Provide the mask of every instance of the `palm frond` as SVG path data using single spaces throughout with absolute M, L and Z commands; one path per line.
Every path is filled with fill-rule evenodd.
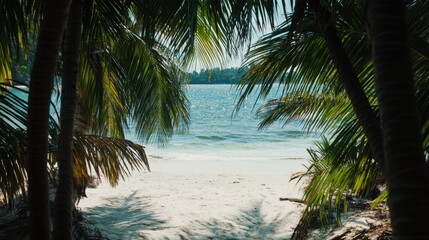
M 27 99 L 28 95 L 28 88 L 22 88 L 7 84 L 0 83 L 0 146 L 0 191 L 2 195 L 0 198 L 9 201 L 13 199 L 20 194 L 25 194 L 27 177 L 26 172 L 27 144 L 26 139 L 27 111 L 28 105 Z M 50 147 L 49 151 L 56 151 L 55 143 L 57 142 L 57 138 L 59 127 L 56 121 L 59 117 L 54 113 L 49 120 L 49 133 Z M 55 162 L 49 161 L 50 174 L 49 176 L 52 180 L 56 177 L 52 175 Z M 18 82 L 22 86 L 26 84 Z M 52 103 L 53 109 L 56 106 Z
M 264 32 L 268 29 L 273 29 L 275 23 L 274 18 L 276 17 L 278 9 L 280 8 L 279 1 L 260 1 L 238 0 L 228 1 L 226 8 L 229 12 L 228 25 L 228 50 L 235 52 L 242 48 L 242 46 L 250 46 L 252 39 L 258 33 Z M 280 1 L 284 7 L 286 5 L 285 1 Z
M 86 115 L 87 121 L 90 125 L 89 127 L 93 133 L 97 134 L 122 138 L 125 136 L 125 131 L 127 127 L 127 114 L 129 114 L 129 110 L 126 105 L 126 101 L 124 102 L 123 74 L 115 63 L 113 58 L 106 48 L 96 53 L 90 52 L 86 52 L 84 56 L 88 57 L 81 57 L 79 78 L 78 85 L 78 94 L 83 104 L 83 111 Z
M 368 197 L 379 183 L 379 173 L 374 162 L 367 159 L 371 156 L 366 142 L 362 141 L 356 142 L 352 148 L 350 147 L 340 151 L 338 147 L 333 142 L 329 142 L 326 138 L 317 144 L 316 149 L 309 150 L 311 158 L 311 164 L 306 172 L 294 178 L 311 177 L 304 193 L 304 199 L 307 205 L 303 218 L 309 218 L 311 214 L 316 210 L 319 214 L 319 220 L 323 223 L 330 223 L 331 216 L 335 212 L 336 220 L 340 222 L 340 214 L 347 211 L 348 198 L 353 196 L 356 197 Z M 338 158 L 338 154 L 342 154 L 343 160 L 340 165 L 333 159 Z
M 143 1 L 135 0 L 135 6 L 131 8 L 134 16 L 133 26 L 134 32 L 146 42 L 152 45 L 156 42 L 163 45 L 168 48 L 171 55 L 168 57 L 176 59 L 177 63 L 185 67 L 190 67 L 198 63 L 206 67 L 209 67 L 215 64 L 221 64 L 225 57 L 225 36 L 226 32 L 225 3 L 217 1 L 208 1 L 190 0 L 163 4 L 159 1 Z
M 84 21 L 84 45 L 85 52 L 81 60 L 80 78 L 78 87 L 91 127 L 92 133 L 123 138 L 130 120 L 134 121 L 137 125 L 138 134 L 146 141 L 156 139 L 160 142 L 164 142 L 172 135 L 176 128 L 185 129 L 189 119 L 187 104 L 181 85 L 182 71 L 178 68 L 174 49 L 164 45 L 166 41 L 160 43 L 160 31 L 167 38 L 166 25 L 171 19 L 167 17 L 176 16 L 178 11 L 183 8 L 183 4 L 172 3 L 165 6 L 155 1 L 143 1 L 135 0 L 126 2 L 123 7 L 130 11 L 128 16 L 120 19 L 111 18 L 103 8 L 112 7 L 117 9 L 113 12 L 117 15 L 126 10 L 119 7 L 111 6 L 105 6 L 100 2 L 96 1 L 86 6 L 86 11 L 91 14 Z M 111 34 L 111 24 L 118 24 Z M 180 36 L 189 34 L 182 31 Z M 211 49 L 211 47 L 204 47 L 204 49 Z
M 173 61 L 168 58 L 168 54 L 164 55 L 162 46 L 149 48 L 141 44 L 134 44 L 131 38 L 127 44 L 122 44 L 121 48 L 117 49 L 118 57 L 118 61 L 122 63 L 127 77 L 127 97 L 130 102 L 130 109 L 132 109 L 132 118 L 136 125 L 136 132 L 148 142 L 154 137 L 160 142 L 165 142 L 176 130 L 181 131 L 186 130 L 189 119 L 188 101 L 184 93 L 181 78 L 182 71 L 176 67 Z M 132 50 L 125 55 L 124 49 Z M 134 39 L 135 42 L 140 40 Z
M 3 27 L 0 30 L 0 82 L 11 81 L 12 77 L 11 69 L 12 65 L 12 58 L 19 54 L 20 49 L 26 44 L 27 40 L 26 31 L 27 28 L 25 18 L 23 2 L 21 1 L 9 1 L 0 1 L 0 10 L 2 13 L 0 17 L 0 21 Z
M 7 84 L 0 84 L 0 156 L 0 191 L 2 195 L 1 197 L 8 201 L 14 198 L 19 193 L 25 193 L 26 179 L 25 163 L 26 153 L 25 129 L 27 116 L 26 107 L 27 109 L 26 101 L 17 96 L 14 91 L 26 91 L 21 89 L 11 90 L 15 88 Z
M 331 131 L 338 126 L 341 121 L 346 115 L 350 114 L 350 106 L 347 97 L 343 94 L 331 94 L 327 93 L 321 94 L 311 95 L 304 93 L 290 93 L 281 98 L 269 100 L 256 111 L 257 116 L 262 119 L 259 125 L 260 128 L 267 128 L 276 121 L 280 121 L 285 125 L 293 121 L 300 122 L 303 124 L 303 128 L 310 132 L 313 131 L 317 131 L 322 133 Z
M 190 32 L 187 34 L 180 33 L 180 30 L 175 30 L 176 34 L 171 36 L 171 41 L 165 45 L 170 46 L 182 46 L 174 50 L 179 53 L 178 59 L 186 68 L 198 62 L 203 66 L 208 68 L 214 65 L 221 65 L 227 57 L 225 48 L 226 44 L 226 38 L 225 19 L 221 17 L 223 16 L 212 14 L 222 10 L 212 8 L 215 8 L 211 2 L 200 4 L 198 9 L 196 9 L 195 24 L 194 32 Z M 188 34 L 192 35 L 192 38 L 187 37 Z M 223 8 L 220 3 L 218 8 Z M 183 16 L 177 16 L 177 18 L 181 18 Z
M 4 84 L 0 84 L 0 89 L 2 93 L 0 96 L 0 157 L 0 186 L 1 198 L 7 201 L 12 199 L 21 193 L 25 193 L 27 176 L 26 175 L 25 166 L 26 152 L 25 129 L 27 117 L 27 103 L 25 95 L 29 93 L 27 90 L 11 86 Z M 120 179 L 130 175 L 133 170 L 150 170 L 148 160 L 143 147 L 128 140 L 90 135 L 80 135 L 75 137 L 73 145 L 74 173 L 76 184 L 81 184 L 78 186 L 85 186 L 89 176 L 94 174 L 99 178 L 106 177 L 111 185 L 116 185 Z M 58 139 L 59 127 L 56 121 L 58 117 L 50 117 L 50 126 L 49 130 L 50 142 L 49 152 L 50 152 L 48 164 L 51 181 L 55 182 L 55 171 L 56 161 L 55 154 L 58 150 L 56 146 Z M 22 96 L 16 94 L 21 92 Z
M 239 108 L 246 97 L 253 91 L 259 90 L 259 98 L 263 98 L 276 86 L 282 89 L 285 94 L 289 92 L 305 92 L 312 94 L 323 92 L 333 92 L 337 93 L 343 91 L 338 79 L 337 73 L 323 39 L 319 33 L 314 15 L 311 11 L 307 10 L 297 26 L 292 26 L 292 15 L 288 16 L 283 24 L 278 26 L 276 30 L 260 39 L 246 56 L 244 66 L 250 66 L 249 72 L 243 77 L 239 88 L 241 96 L 238 106 Z M 347 52 L 349 52 L 361 80 L 366 89 L 370 89 L 371 78 L 370 49 L 367 40 L 360 9 L 356 7 L 347 9 L 347 11 L 338 11 L 338 28 Z M 370 102 L 374 102 L 376 97 L 369 95 Z
M 304 8 L 299 19 L 294 15 L 287 16 L 285 22 L 272 32 L 256 43 L 247 55 L 245 64 L 251 68 L 243 78 L 239 87 L 241 94 L 237 108 L 241 106 L 249 94 L 254 91 L 259 91 L 258 99 L 265 98 L 273 88 L 278 87 L 283 93 L 281 98 L 268 102 L 259 112 L 264 119 L 260 126 L 265 127 L 278 120 L 284 123 L 298 119 L 306 129 L 323 132 L 329 136 L 316 146 L 316 150 L 308 150 L 312 160 L 307 172 L 296 177 L 311 177 L 303 198 L 308 204 L 303 217 L 304 222 L 316 212 L 320 221 L 330 222 L 332 213 L 335 213 L 338 221 L 341 212 L 347 211 L 347 196 L 366 196 L 382 181 L 365 137 L 341 85 L 337 73 L 319 30 L 313 10 Z M 362 5 L 356 2 L 348 3 L 327 1 L 331 11 L 335 13 L 337 30 L 369 100 L 377 113 L 377 100 L 374 93 L 373 73 L 367 34 L 365 28 L 365 18 L 362 14 Z
M 150 170 L 149 163 L 145 152 L 143 146 L 134 143 L 128 140 L 91 135 L 79 135 L 74 137 L 73 146 L 74 177 L 76 185 L 86 187 L 89 176 L 94 175 L 100 179 L 104 176 L 112 186 L 117 185 L 119 180 L 124 180 L 125 177 L 130 175 L 133 170 Z

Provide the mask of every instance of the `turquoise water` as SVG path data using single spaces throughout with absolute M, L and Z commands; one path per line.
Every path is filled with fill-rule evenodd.
M 250 159 L 254 160 L 308 158 L 308 154 L 306 150 L 315 140 L 319 138 L 317 134 L 304 132 L 299 122 L 294 122 L 284 126 L 279 123 L 262 130 L 258 130 L 258 124 L 260 120 L 254 114 L 263 101 L 259 101 L 254 108 L 256 94 L 249 97 L 244 106 L 237 114 L 233 114 L 238 94 L 235 87 L 230 85 L 188 85 L 186 89 L 188 98 L 190 102 L 191 120 L 188 133 L 181 135 L 175 135 L 165 147 L 161 147 L 155 144 L 145 144 L 147 153 L 152 157 L 166 159 L 194 160 L 217 159 Z M 130 133 L 127 138 L 141 143 L 135 135 Z M 273 98 L 279 95 L 274 92 L 267 97 Z
M 308 158 L 307 150 L 315 140 L 319 138 L 319 134 L 303 131 L 299 122 L 294 122 L 284 126 L 279 123 L 262 130 L 258 130 L 258 124 L 260 120 L 255 115 L 257 108 L 261 105 L 262 101 L 255 104 L 256 94 L 250 96 L 237 114 L 233 114 L 236 102 L 239 95 L 235 87 L 230 85 L 188 85 L 186 88 L 187 96 L 190 102 L 191 122 L 188 133 L 173 136 L 171 140 L 163 147 L 153 144 L 147 144 L 140 141 L 133 131 L 132 125 L 127 138 L 141 144 L 145 145 L 147 154 L 152 158 L 171 160 L 177 159 L 182 160 L 205 160 L 240 159 L 244 160 L 283 159 Z M 273 98 L 279 95 L 274 90 L 267 98 Z M 12 90 L 26 100 L 28 95 Z M 53 101 L 56 102 L 58 96 L 53 96 Z

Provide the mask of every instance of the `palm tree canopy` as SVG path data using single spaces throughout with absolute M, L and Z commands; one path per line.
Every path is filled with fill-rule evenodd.
M 251 32 L 264 29 L 273 23 L 273 14 L 278 6 L 275 1 L 232 1 L 228 2 L 206 1 L 178 1 L 167 4 L 157 1 L 99 1 L 84 1 L 83 43 L 79 76 L 79 95 L 82 100 L 87 121 L 90 125 L 91 133 L 100 134 L 112 137 L 103 139 L 88 134 L 87 138 L 93 140 L 95 144 L 105 142 L 106 149 L 102 150 L 101 145 L 87 146 L 86 134 L 75 138 L 76 152 L 82 155 L 75 158 L 76 165 L 88 167 L 84 169 L 77 168 L 75 174 L 78 181 L 92 171 L 109 176 L 109 182 L 114 185 L 120 177 L 128 174 L 130 169 L 148 167 L 143 150 L 139 146 L 122 139 L 130 122 L 136 123 L 139 135 L 146 141 L 156 140 L 164 143 L 174 132 L 186 130 L 189 119 L 189 112 L 182 85 L 185 69 L 199 59 L 207 66 L 218 63 L 227 57 L 227 51 L 239 47 L 231 43 L 231 39 L 241 38 L 243 43 L 248 41 L 252 36 Z M 13 56 L 20 50 L 25 49 L 35 40 L 44 1 L 5 1 L 2 5 L 6 13 L 2 18 L 7 23 L 2 30 L 1 55 L 0 59 L 1 81 L 9 79 Z M 101 162 L 89 161 L 97 156 L 88 152 L 90 148 L 99 149 L 109 159 L 113 161 L 114 157 L 123 156 L 129 169 L 120 167 L 118 172 Z M 51 152 L 55 152 L 58 126 L 53 120 L 50 128 Z M 24 126 L 26 115 L 21 111 L 21 115 L 3 111 L 5 119 L 16 118 Z M 20 167 L 19 159 L 9 162 L 22 172 L 19 176 L 25 180 L 25 174 Z M 54 166 L 56 157 L 52 156 L 50 166 Z M 120 149 L 115 151 L 108 147 L 114 147 Z M 4 135 L 8 142 L 10 135 Z M 58 75 L 63 70 L 59 66 Z M 7 192 L 17 192 L 15 188 Z M 89 162 L 83 163 L 85 157 Z M 240 14 L 241 9 L 246 11 Z
M 259 93 L 259 98 L 265 98 L 272 89 L 277 88 L 284 94 L 281 98 L 270 100 L 257 112 L 262 119 L 259 127 L 267 127 L 276 120 L 285 123 L 299 119 L 308 131 L 319 131 L 329 136 L 327 141 L 322 141 L 315 150 L 309 150 L 313 160 L 306 175 L 315 176 L 308 186 L 304 196 L 309 206 L 306 211 L 308 217 L 314 209 L 319 209 L 321 215 L 325 214 L 323 210 L 327 199 L 338 206 L 337 211 L 343 211 L 343 199 L 334 197 L 349 194 L 350 189 L 353 194 L 369 193 L 381 181 L 380 174 L 375 167 L 372 154 L 368 149 L 366 139 L 356 121 L 356 117 L 338 79 L 338 73 L 333 64 L 323 39 L 319 31 L 314 12 L 297 1 L 296 8 L 302 8 L 299 15 L 295 12 L 288 15 L 285 19 L 273 32 L 262 37 L 251 49 L 246 57 L 244 65 L 251 68 L 243 78 L 239 89 L 241 93 L 237 108 L 239 108 L 253 90 Z M 355 69 L 368 99 L 374 110 L 378 115 L 378 103 L 374 89 L 374 75 L 371 56 L 371 38 L 366 29 L 366 18 L 362 1 L 323 1 L 335 17 L 334 21 L 344 46 Z M 428 47 L 428 26 L 422 23 L 428 21 L 426 12 L 429 4 L 423 1 L 407 2 L 409 27 L 411 36 L 411 55 L 415 75 L 417 104 L 421 113 L 423 144 L 427 159 L 429 126 L 427 85 Z M 379 198 L 386 198 L 385 194 Z

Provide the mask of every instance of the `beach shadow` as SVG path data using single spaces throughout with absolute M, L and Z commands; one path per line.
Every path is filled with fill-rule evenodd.
M 285 239 L 285 236 L 280 236 L 278 232 L 279 227 L 285 224 L 285 218 L 281 218 L 278 216 L 273 219 L 267 220 L 266 216 L 262 213 L 261 208 L 262 202 L 256 202 L 249 207 L 230 217 L 228 217 L 221 221 L 217 219 L 213 219 L 207 222 L 199 222 L 202 227 L 198 230 L 182 229 L 179 235 L 181 239 L 193 240 L 214 239 L 232 240 L 237 239 Z
M 106 203 L 102 205 L 85 210 L 83 214 L 88 220 L 92 222 L 111 240 L 128 239 L 146 239 L 142 232 L 145 230 L 156 230 L 165 228 L 166 221 L 159 218 L 157 214 L 151 211 L 151 205 L 140 198 L 136 196 L 137 192 L 136 191 L 124 198 L 107 198 L 103 199 Z

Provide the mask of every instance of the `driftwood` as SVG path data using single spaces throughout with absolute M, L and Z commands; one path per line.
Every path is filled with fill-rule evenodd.
M 280 201 L 288 201 L 300 203 L 305 204 L 305 201 L 301 200 L 303 199 L 295 198 L 282 198 L 281 196 Z
M 350 234 L 350 229 L 346 229 L 328 238 L 327 240 L 342 240 L 346 238 L 344 238 L 349 232 Z

